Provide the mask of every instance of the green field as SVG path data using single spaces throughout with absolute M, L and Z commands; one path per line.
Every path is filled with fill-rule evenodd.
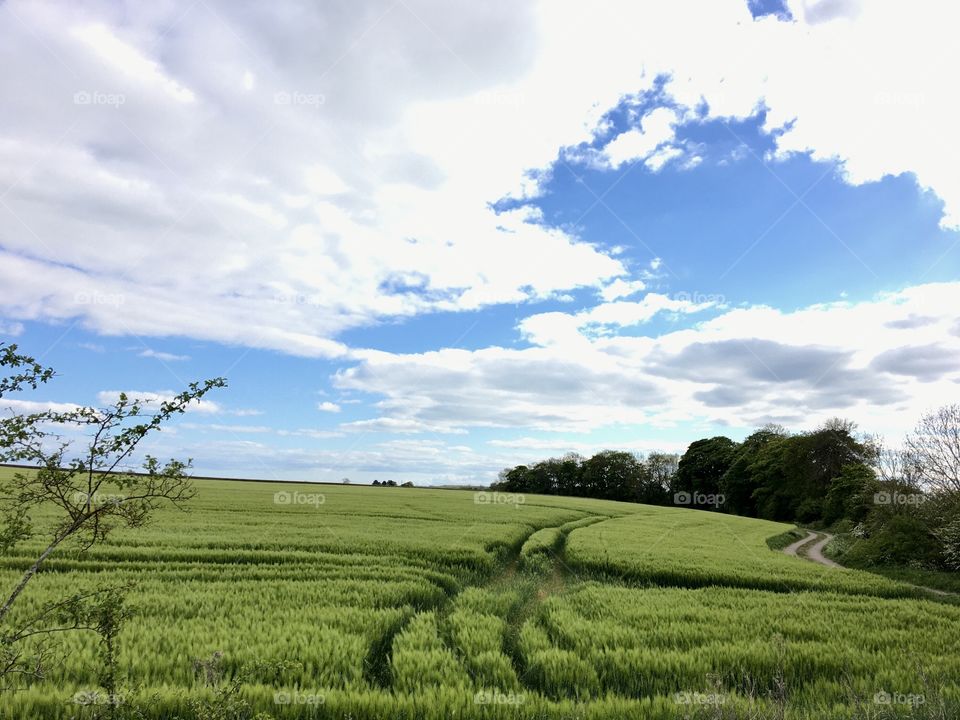
M 22 618 L 41 603 L 84 588 L 134 581 L 128 601 L 135 614 L 121 633 L 120 654 L 130 702 L 141 702 L 146 718 L 192 717 L 188 700 L 214 696 L 193 663 L 221 651 L 226 679 L 257 662 L 292 661 L 279 672 L 255 669 L 239 691 L 257 710 L 278 718 L 807 718 L 960 717 L 960 607 L 890 579 L 854 570 L 833 570 L 771 550 L 765 540 L 791 529 L 787 525 L 689 510 L 546 496 L 496 497 L 463 491 L 198 480 L 189 513 L 164 509 L 145 530 L 117 530 L 108 544 L 81 555 L 60 553 L 30 587 L 16 611 Z M 1 718 L 83 718 L 99 709 L 74 703 L 75 694 L 97 689 L 94 636 L 63 636 L 70 655 L 40 683 L 0 698 Z M 2 559 L 0 574 L 4 589 L 12 586 L 39 542 Z

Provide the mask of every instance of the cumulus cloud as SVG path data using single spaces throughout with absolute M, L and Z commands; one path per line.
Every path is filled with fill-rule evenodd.
M 364 353 L 360 363 L 337 374 L 334 382 L 342 388 L 380 394 L 381 417 L 362 422 L 369 429 L 403 427 L 411 432 L 476 427 L 522 427 L 545 431 L 587 431 L 610 426 L 644 424 L 668 427 L 680 422 L 710 422 L 745 428 L 775 420 L 803 429 L 840 413 L 867 426 L 896 434 L 912 426 L 920 412 L 950 396 L 960 375 L 960 341 L 947 334 L 955 322 L 952 299 L 960 296 L 960 283 L 941 283 L 913 287 L 868 301 L 820 304 L 785 312 L 762 306 L 729 310 L 693 327 L 657 336 L 590 335 L 575 314 L 540 314 L 521 324 L 536 346 L 521 350 L 492 347 L 473 351 L 447 350 L 418 354 Z M 920 314 L 930 320 L 920 324 L 899 322 Z
M 336 413 L 340 412 L 341 408 L 338 404 L 328 401 L 323 401 L 317 404 L 318 410 L 325 412 Z
M 599 294 L 603 300 L 608 302 L 633 295 L 640 292 L 646 288 L 646 283 L 641 280 L 627 281 L 619 278 L 599 290 Z
M 902 35 L 902 9 L 895 4 L 791 1 L 792 21 L 752 17 L 743 0 L 720 0 L 700 6 L 695 26 L 682 4 L 609 3 L 589 8 L 567 3 L 516 4 L 502 1 L 464 8 L 432 3 L 370 0 L 349 14 L 317 7 L 286 13 L 225 3 L 203 4 L 187 15 L 171 4 L 136 14 L 102 1 L 51 6 L 12 0 L 0 6 L 0 62 L 11 69 L 0 155 L 5 231 L 0 259 L 0 307 L 12 319 L 82 319 L 86 327 L 111 335 L 186 336 L 313 356 L 346 357 L 338 332 L 383 318 L 550 297 L 576 287 L 604 287 L 628 270 L 609 252 L 564 231 L 546 228 L 529 209 L 497 214 L 489 205 L 500 198 L 535 195 L 557 151 L 591 139 L 600 117 L 625 95 L 651 89 L 661 75 L 675 108 L 656 108 L 602 150 L 613 165 L 640 158 L 654 171 L 679 153 L 672 128 L 700 117 L 745 117 L 764 105 L 778 153 L 811 152 L 815 158 L 839 158 L 851 183 L 909 171 L 945 201 L 945 224 L 956 224 L 960 202 L 955 143 L 948 143 L 956 110 L 951 58 L 956 6 L 924 1 L 910 6 L 913 43 Z M 905 39 L 907 52 L 889 53 L 890 36 Z M 415 285 L 395 281 L 417 274 Z
M 615 169 L 627 163 L 651 157 L 659 147 L 674 137 L 674 126 L 679 119 L 672 109 L 660 107 L 655 109 L 643 117 L 640 127 L 629 130 L 618 135 L 603 148 L 603 152 L 610 166 Z
M 0 183 L 7 189 L 0 211 L 8 228 L 0 257 L 0 306 L 10 317 L 59 321 L 80 317 L 87 328 L 113 335 L 187 336 L 318 357 L 342 357 L 347 349 L 335 339 L 339 332 L 387 317 L 525 301 L 607 281 L 625 272 L 621 263 L 567 232 L 544 227 L 529 207 L 498 213 L 489 207 L 523 177 L 526 167 L 489 155 L 496 138 L 480 140 L 483 116 L 511 113 L 499 103 L 477 103 L 476 95 L 517 79 L 533 60 L 536 19 L 532 11 L 502 1 L 465 11 L 417 1 L 397 4 L 372 0 L 352 13 L 313 8 L 287 14 L 217 2 L 188 15 L 171 5 L 131 14 L 104 2 L 50 7 L 15 1 L 0 5 L 3 67 L 20 67 L 8 88 L 11 103 L 0 142 Z M 471 122 L 459 116 L 439 134 L 420 136 L 423 112 L 436 122 L 452 107 L 474 110 Z M 552 261 L 532 278 L 524 268 L 545 255 Z
M 585 341 L 581 333 L 585 329 L 608 333 L 614 330 L 646 323 L 660 313 L 692 314 L 702 312 L 720 304 L 712 299 L 698 302 L 685 298 L 674 298 L 658 293 L 648 293 L 641 301 L 622 301 L 607 302 L 573 314 L 555 312 L 536 314 L 523 319 L 519 325 L 520 332 L 532 342 L 539 345 L 580 344 Z

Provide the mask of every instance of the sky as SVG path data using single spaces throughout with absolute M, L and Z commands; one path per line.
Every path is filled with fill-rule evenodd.
M 707 0 L 689 3 L 366 0 L 354 2 L 5 2 L 0 4 L 0 337 L 58 370 L 56 379 L 36 391 L 0 399 L 4 413 L 112 402 L 120 391 L 155 402 L 202 378 L 225 376 L 229 383 L 153 438 L 145 449 L 162 457 L 192 458 L 198 475 L 360 482 L 391 479 L 422 484 L 487 483 L 504 467 L 573 451 L 682 451 L 694 439 L 721 434 L 739 440 L 767 422 L 802 432 L 838 415 L 896 444 L 924 411 L 960 397 L 960 144 L 956 139 L 959 6 L 940 2 L 893 3 L 846 0 Z

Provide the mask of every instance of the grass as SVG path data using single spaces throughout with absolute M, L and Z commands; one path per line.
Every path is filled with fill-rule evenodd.
M 896 581 L 953 593 L 960 595 L 960 573 L 955 572 L 898 566 L 879 566 L 875 565 L 863 566 L 850 562 L 846 555 L 846 551 L 854 541 L 850 534 L 838 534 L 824 547 L 824 555 L 837 562 L 888 578 Z
M 212 695 L 193 663 L 221 651 L 226 678 L 237 677 L 243 666 L 258 665 L 239 690 L 252 707 L 275 718 L 610 718 L 781 717 L 799 718 L 906 717 L 904 706 L 871 704 L 876 692 L 922 694 L 930 700 L 922 712 L 944 705 L 954 712 L 960 689 L 960 608 L 917 595 L 910 586 L 866 572 L 830 570 L 773 550 L 792 530 L 789 526 L 710 513 L 582 499 L 526 496 L 523 503 L 478 502 L 471 491 L 302 485 L 199 480 L 189 514 L 166 509 L 142 532 L 117 531 L 107 544 L 83 554 L 60 552 L 30 586 L 16 612 L 22 618 L 41 603 L 83 588 L 135 581 L 128 603 L 135 613 L 120 637 L 120 662 L 131 697 L 149 718 L 196 717 L 189 703 Z M 64 635 L 65 662 L 40 683 L 0 696 L 0 718 L 90 718 L 91 708 L 70 703 L 75 693 L 96 688 L 98 664 L 91 635 Z M 0 559 L 0 587 L 10 588 L 40 544 L 39 539 Z M 263 662 L 296 661 L 269 672 Z

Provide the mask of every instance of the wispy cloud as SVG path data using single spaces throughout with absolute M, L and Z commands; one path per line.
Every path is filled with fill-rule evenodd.
M 186 355 L 181 355 L 160 351 L 156 351 L 152 349 L 146 349 L 137 354 L 139 357 L 150 358 L 154 358 L 164 362 L 175 362 L 186 361 L 190 359 L 190 356 Z

